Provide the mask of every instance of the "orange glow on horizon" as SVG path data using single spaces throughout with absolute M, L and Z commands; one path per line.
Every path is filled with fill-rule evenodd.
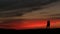
M 34 19 L 29 20 L 28 19 L 24 20 L 19 21 L 21 20 L 18 21 L 16 20 L 17 21 L 12 21 L 9 23 L 4 24 L 0 24 L 0 28 L 9 29 L 15 29 L 19 30 L 24 29 L 37 29 L 35 28 L 45 29 L 47 24 L 47 20 L 41 20 L 37 19 L 33 20 Z M 60 20 L 60 19 L 55 19 L 57 20 L 53 19 L 55 20 L 51 19 L 50 22 L 50 28 L 60 28 L 60 22 L 59 24 Z

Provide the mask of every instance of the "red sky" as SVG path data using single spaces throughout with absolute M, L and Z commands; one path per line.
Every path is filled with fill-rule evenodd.
M 40 28 L 41 30 L 41 28 L 45 29 L 47 24 L 47 20 L 46 20 L 34 19 L 36 20 L 30 19 L 31 20 L 25 19 L 27 20 L 20 20 L 22 21 L 18 20 L 12 21 L 8 23 L 0 24 L 0 28 L 9 29 L 14 29 L 18 30 L 25 29 L 33 29 Z M 50 22 L 50 28 L 60 28 L 60 22 L 59 24 L 60 20 L 60 19 L 51 19 Z

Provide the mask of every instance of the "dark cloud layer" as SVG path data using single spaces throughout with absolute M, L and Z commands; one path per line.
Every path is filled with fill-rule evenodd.
M 55 1 L 57 0 L 0 0 L 0 5 L 1 9 L 5 8 L 3 9 L 8 9 L 11 8 L 9 9 L 14 8 L 20 8 L 29 7 L 37 5 L 45 4 L 49 2 Z
M 0 0 L 0 17 L 4 17 L 17 16 L 22 15 L 22 13 L 32 11 L 33 9 L 37 10 L 35 9 L 39 8 L 41 8 L 37 6 L 45 5 L 46 3 L 46 5 L 55 1 L 58 1 L 56 0 Z M 16 11 L 16 9 L 17 9 L 17 10 Z M 19 10 L 18 11 L 18 9 L 19 9 Z M 36 7 L 37 7 L 37 8 L 36 8 Z

